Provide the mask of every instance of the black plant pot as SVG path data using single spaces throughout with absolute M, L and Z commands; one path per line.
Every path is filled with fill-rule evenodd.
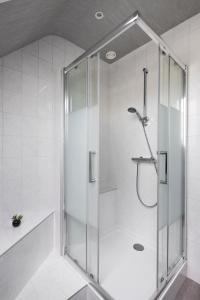
M 17 227 L 20 226 L 21 222 L 21 220 L 19 220 L 15 219 L 15 221 L 14 219 L 12 223 L 13 227 Z

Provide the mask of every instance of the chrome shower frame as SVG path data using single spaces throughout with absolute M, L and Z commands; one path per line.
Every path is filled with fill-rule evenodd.
M 174 59 L 179 66 L 184 70 L 186 83 L 185 86 L 185 112 L 184 121 L 185 151 L 185 180 L 187 180 L 187 99 L 188 91 L 187 87 L 188 69 L 187 67 L 176 55 L 168 46 L 163 39 L 152 30 L 143 20 L 140 16 L 138 12 L 135 12 L 124 22 L 118 26 L 110 33 L 106 36 L 99 42 L 94 45 L 93 47 L 86 51 L 80 56 L 76 59 L 68 66 L 63 69 L 63 83 L 64 85 L 64 78 L 66 74 L 84 60 L 90 58 L 97 53 L 103 48 L 134 25 L 138 25 L 147 36 L 158 45 L 158 49 L 164 52 Z M 63 144 L 61 148 L 61 216 L 60 214 L 61 222 L 61 254 L 64 255 L 64 240 L 65 236 L 64 223 L 64 113 L 63 114 L 62 137 Z M 184 232 L 184 255 L 182 263 L 177 267 L 167 280 L 165 285 L 161 288 L 157 283 L 157 292 L 153 295 L 153 299 L 157 299 L 158 295 L 168 286 L 168 284 L 174 277 L 180 269 L 187 261 L 187 190 L 185 184 L 185 209 Z M 65 108 L 67 107 L 67 103 L 65 103 L 69 100 L 64 97 L 63 106 L 63 112 L 65 112 Z M 101 290 L 101 288 L 98 284 L 93 282 L 97 288 Z M 66 89 L 63 85 L 63 91 Z M 157 248 L 159 245 L 157 241 Z M 158 206 L 159 204 L 159 198 L 158 200 Z M 159 217 L 157 212 L 157 218 Z M 102 291 L 103 293 L 106 291 Z
M 140 16 L 138 11 L 134 13 L 127 20 L 115 28 L 112 32 L 107 35 L 100 41 L 93 46 L 93 47 L 86 51 L 80 56 L 76 59 L 68 66 L 64 68 L 64 73 L 66 73 L 86 58 L 88 58 L 95 54 L 103 48 L 108 44 L 126 31 L 130 28 L 135 25 L 138 25 L 146 35 L 158 45 L 160 49 L 164 51 L 164 52 L 172 57 L 183 70 L 187 70 L 187 67 L 175 54 L 167 45 L 162 38 L 158 35 L 144 22 Z

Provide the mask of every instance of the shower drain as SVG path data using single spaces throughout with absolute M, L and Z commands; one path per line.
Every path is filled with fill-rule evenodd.
M 144 246 L 141 244 L 137 243 L 133 245 L 133 248 L 137 251 L 143 251 L 144 250 Z

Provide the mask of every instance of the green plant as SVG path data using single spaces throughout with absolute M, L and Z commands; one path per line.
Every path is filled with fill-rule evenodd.
M 12 219 L 13 220 L 21 221 L 23 217 L 23 215 L 17 215 L 17 214 L 13 216 Z

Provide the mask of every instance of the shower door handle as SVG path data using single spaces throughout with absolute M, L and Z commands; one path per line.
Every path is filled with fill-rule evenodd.
M 164 169 L 165 167 L 164 174 L 164 180 L 160 180 L 160 183 L 163 184 L 168 184 L 168 152 L 166 151 L 160 151 L 159 154 L 164 156 L 165 158 L 165 165 Z
M 96 177 L 94 175 L 94 158 L 96 154 L 96 152 L 94 151 L 89 151 L 89 182 L 92 183 L 96 182 Z

